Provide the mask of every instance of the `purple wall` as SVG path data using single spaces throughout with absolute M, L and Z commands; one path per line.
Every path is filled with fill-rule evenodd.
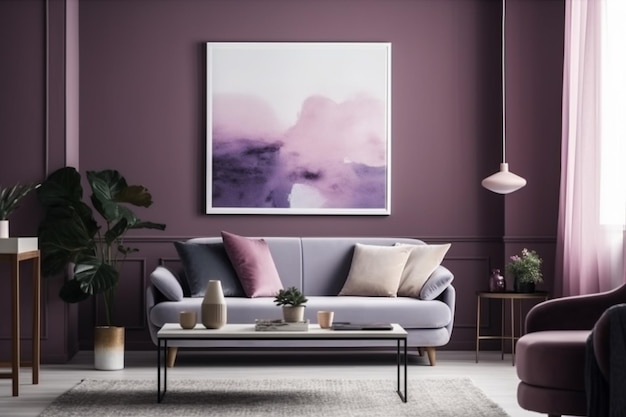
M 63 120 L 72 120 L 80 108 L 79 159 L 81 171 L 116 168 L 132 182 L 148 186 L 156 203 L 139 216 L 168 224 L 166 232 L 138 232 L 132 239 L 141 249 L 124 273 L 120 304 L 128 306 L 124 313 L 129 348 L 148 348 L 142 296 L 151 270 L 161 258 L 175 258 L 172 241 L 200 235 L 217 235 L 222 229 L 248 235 L 287 236 L 389 235 L 418 237 L 430 242 L 453 242 L 445 263 L 455 274 L 459 302 L 451 349 L 473 349 L 475 330 L 475 290 L 485 289 L 490 266 L 503 267 L 505 254 L 525 246 L 537 249 L 552 268 L 558 199 L 564 0 L 511 0 L 507 2 L 508 125 L 507 158 L 513 171 L 529 179 L 528 187 L 505 198 L 482 189 L 479 181 L 497 170 L 500 159 L 500 2 L 489 0 L 307 0 L 303 1 L 275 0 L 202 1 L 192 0 L 138 0 L 118 1 L 92 0 L 79 2 L 79 105 L 65 97 Z M 392 214 L 388 216 L 253 216 L 204 214 L 205 160 L 205 86 L 204 43 L 210 41 L 383 41 L 392 42 Z M 0 63 L 0 83 L 37 112 L 21 111 L 7 119 L 4 109 L 13 107 L 11 97 L 0 95 L 0 139 L 0 184 L 39 180 L 45 176 L 43 133 L 43 38 L 43 0 L 0 3 L 0 16 L 9 16 L 10 26 L 1 25 L 0 53 L 17 56 L 32 54 L 31 62 Z M 36 234 L 36 224 L 26 215 L 38 212 L 35 201 L 12 219 L 14 235 Z M 82 304 L 79 332 L 82 348 L 91 348 L 91 305 Z M 55 154 L 73 155 L 64 148 L 78 149 L 71 139 L 51 142 L 49 170 L 59 167 Z M 495 310 L 491 320 L 484 318 L 484 326 L 498 329 Z M 53 348 L 43 353 L 51 358 L 61 354 Z M 49 294 L 46 303 L 58 303 L 55 294 Z M 66 74 L 76 68 L 66 59 Z M 24 155 L 19 160 L 4 150 Z M 53 47 L 56 59 L 65 55 Z M 548 272 L 547 290 L 553 286 Z M 0 338 L 9 330 L 2 327 Z
M 499 225 L 485 220 L 481 214 L 491 206 L 488 193 L 480 188 L 480 177 L 498 164 L 497 153 L 479 151 L 490 138 L 497 143 L 500 124 L 492 122 L 500 110 L 498 81 L 499 39 L 499 4 L 492 2 L 458 1 L 230 1 L 181 2 L 163 1 L 108 2 L 91 0 L 81 5 L 81 168 L 119 167 L 129 177 L 149 185 L 157 203 L 150 211 L 151 217 L 168 219 L 168 235 L 216 234 L 223 228 L 253 234 L 319 235 L 338 234 L 448 236 L 500 235 Z M 246 41 L 307 41 L 392 41 L 392 153 L 392 216 L 384 218 L 343 217 L 288 217 L 228 216 L 204 216 L 205 93 L 204 48 L 205 41 Z

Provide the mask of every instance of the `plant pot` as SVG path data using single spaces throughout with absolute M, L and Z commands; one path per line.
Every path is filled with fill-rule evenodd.
M 0 238 L 9 238 L 9 220 L 0 220 Z
M 282 307 L 284 322 L 300 322 L 304 320 L 304 316 L 305 306 L 284 306 Z
M 515 291 L 519 293 L 534 293 L 535 291 L 535 283 L 531 282 L 530 283 L 526 282 L 520 282 L 516 280 L 515 282 L 516 286 Z
M 217 280 L 210 280 L 207 285 L 205 295 L 201 307 L 201 323 L 208 329 L 218 329 L 224 326 L 227 321 L 227 307 L 221 285 L 221 281 Z
M 97 370 L 120 370 L 124 368 L 124 355 L 125 331 L 125 327 L 105 326 L 97 326 L 94 330 L 94 365 Z

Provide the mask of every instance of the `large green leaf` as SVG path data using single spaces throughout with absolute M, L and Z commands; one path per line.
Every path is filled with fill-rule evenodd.
M 108 222 L 115 222 L 120 218 L 119 205 L 116 201 L 116 197 L 127 185 L 126 180 L 116 170 L 106 170 L 102 171 L 88 171 L 87 174 L 88 181 L 92 189 L 92 193 L 91 200 L 94 207 L 102 216 Z
M 120 202 L 127 203 L 137 206 L 144 207 L 149 207 L 153 203 L 151 194 L 148 191 L 148 189 L 140 185 L 132 185 L 123 189 L 116 197 L 116 201 Z
M 42 276 L 47 277 L 55 275 L 59 273 L 64 270 L 68 263 L 72 261 L 71 257 L 69 253 L 56 253 L 50 250 L 46 250 L 43 246 L 40 245 L 41 253 L 41 272 Z
M 119 219 L 125 218 L 128 227 L 126 228 L 130 228 L 133 225 L 139 221 L 139 220 L 131 209 L 127 207 L 120 205 L 119 206 Z
M 93 255 L 96 247 L 94 238 L 98 231 L 99 226 L 93 218 L 91 209 L 83 203 L 79 201 L 71 204 L 49 206 L 45 217 L 40 224 L 38 233 L 42 255 L 42 272 L 45 277 L 62 272 L 67 262 L 74 262 L 79 255 Z
M 80 286 L 80 282 L 74 279 L 64 281 L 64 284 L 60 290 L 59 293 L 60 298 L 66 302 L 71 303 L 75 303 L 80 302 L 88 298 L 90 295 L 83 292 Z
M 139 228 L 148 229 L 165 230 L 166 226 L 165 224 L 157 223 L 146 221 L 138 221 L 129 228 L 134 229 L 141 229 Z
M 102 198 L 106 200 L 114 200 L 117 195 L 128 186 L 124 177 L 116 170 L 103 170 L 101 171 L 87 171 L 87 177 L 88 181 L 92 187 L 93 192 L 97 194 L 98 198 Z
M 74 269 L 74 280 L 79 281 L 81 291 L 87 294 L 92 295 L 99 294 L 105 291 L 116 287 L 119 279 L 119 273 L 114 267 L 94 257 L 88 257 L 79 259 Z
M 138 252 L 139 250 L 138 248 L 134 248 L 128 247 L 122 245 L 118 245 L 117 249 L 118 251 L 126 256 L 127 255 Z
M 115 171 L 103 171 L 101 172 L 89 172 L 89 181 L 93 191 L 92 202 L 97 211 L 109 222 L 116 222 L 122 217 L 126 217 L 130 226 L 136 222 L 136 217 L 130 209 L 120 204 L 124 203 L 144 207 L 148 207 L 153 203 L 151 195 L 145 187 L 138 185 L 127 186 L 124 178 Z
M 41 204 L 45 207 L 60 205 L 74 205 L 78 202 L 82 202 L 83 190 L 81 184 L 80 174 L 73 167 L 64 167 L 50 174 L 37 190 L 37 195 Z
M 105 234 L 105 241 L 107 245 L 112 245 L 117 239 L 121 237 L 125 234 L 129 227 L 128 222 L 126 218 L 122 217 L 119 221 L 112 226 Z

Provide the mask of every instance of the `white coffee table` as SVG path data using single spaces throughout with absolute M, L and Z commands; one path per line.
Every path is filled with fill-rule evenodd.
M 392 330 L 338 330 L 322 329 L 316 324 L 311 324 L 308 331 L 255 331 L 255 324 L 228 324 L 220 329 L 207 329 L 199 323 L 194 329 L 185 330 L 177 323 L 166 323 L 157 333 L 158 344 L 157 363 L 158 374 L 157 401 L 161 402 L 167 390 L 167 373 L 166 356 L 168 341 L 173 340 L 289 340 L 325 340 L 329 341 L 338 340 L 387 340 L 396 342 L 397 382 L 397 392 L 403 402 L 407 402 L 407 332 L 398 324 L 392 324 Z M 401 379 L 401 362 L 404 368 L 403 377 Z M 403 390 L 401 390 L 401 382 L 403 378 Z M 162 370 L 163 368 L 163 378 L 161 379 Z

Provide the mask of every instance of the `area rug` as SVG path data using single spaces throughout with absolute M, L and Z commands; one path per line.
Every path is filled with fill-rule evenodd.
M 396 380 L 330 379 L 312 379 L 178 380 L 171 378 L 168 382 L 168 389 L 162 403 L 157 403 L 156 381 L 128 380 L 84 380 L 75 387 L 55 400 L 40 416 L 48 417 L 69 416 L 93 417 L 116 416 L 201 416 L 242 417 L 271 416 L 299 417 L 328 416 L 337 417 L 364 416 L 373 417 L 432 416 L 436 417 L 469 416 L 499 417 L 508 415 L 468 379 L 409 379 L 408 403 L 403 403 L 395 391 Z

